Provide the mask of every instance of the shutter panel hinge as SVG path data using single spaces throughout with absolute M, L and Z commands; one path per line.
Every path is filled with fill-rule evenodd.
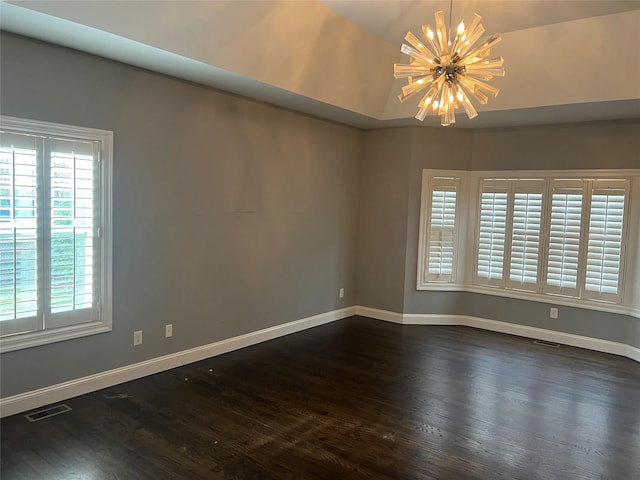
M 102 238 L 102 227 L 98 227 L 97 230 L 97 236 L 98 238 Z

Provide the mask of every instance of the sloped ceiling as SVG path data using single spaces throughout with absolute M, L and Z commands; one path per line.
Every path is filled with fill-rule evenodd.
M 396 98 L 403 83 L 393 79 L 392 64 L 406 61 L 399 50 L 404 36 L 409 29 L 418 35 L 421 23 L 432 23 L 435 10 L 453 11 L 454 21 L 480 13 L 488 33 L 503 33 L 503 40 L 491 52 L 504 57 L 508 76 L 491 81 L 502 93 L 479 110 L 480 116 L 471 121 L 458 114 L 457 128 L 537 124 L 623 118 L 640 118 L 640 1 L 453 1 L 321 1 L 91 1 L 32 1 L 0 2 L 1 29 L 55 43 L 343 123 L 365 128 L 405 125 L 437 126 L 438 117 L 428 117 L 423 124 L 414 119 L 415 102 L 400 103 Z

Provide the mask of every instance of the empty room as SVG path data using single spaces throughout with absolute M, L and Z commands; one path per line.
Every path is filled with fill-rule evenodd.
M 0 475 L 3 479 L 265 479 L 640 480 L 640 1 L 529 0 L 71 1 L 3 0 L 0 7 Z

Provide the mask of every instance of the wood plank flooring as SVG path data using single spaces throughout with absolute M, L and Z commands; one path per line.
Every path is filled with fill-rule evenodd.
M 558 349 L 533 344 L 532 340 L 462 327 L 402 326 L 358 317 L 354 317 L 66 401 L 73 411 L 31 424 L 21 414 L 1 420 L 1 472 L 3 480 L 26 479 L 371 479 L 554 479 L 640 479 L 640 364 L 629 359 L 563 346 Z

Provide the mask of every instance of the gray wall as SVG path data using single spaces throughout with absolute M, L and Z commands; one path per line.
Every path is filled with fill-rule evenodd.
M 640 319 L 629 317 L 629 328 L 627 338 L 627 343 L 633 347 L 640 349 Z
M 360 198 L 358 246 L 357 293 L 356 301 L 358 305 L 397 312 L 402 311 L 403 305 L 406 246 L 407 212 L 409 197 L 407 186 L 410 178 L 410 162 L 412 147 L 412 129 L 400 128 L 368 131 L 364 133 L 364 142 L 360 173 Z
M 5 397 L 355 304 L 358 193 L 362 135 L 359 130 L 322 121 L 111 61 L 4 33 L 1 44 L 1 114 L 114 131 L 113 332 L 3 354 L 1 364 L 1 396 Z M 144 330 L 144 345 L 132 347 L 132 331 Z M 168 322 L 174 325 L 174 338 L 165 339 L 163 328 Z M 338 299 L 338 288 L 345 287 L 345 298 Z
M 465 292 L 429 292 L 416 290 L 419 227 L 421 202 L 422 174 L 423 169 L 471 170 L 471 163 L 473 140 L 473 132 L 468 130 L 441 128 L 412 128 L 411 173 L 408 186 L 409 202 L 407 217 L 405 269 L 403 311 L 407 313 L 463 314 Z
M 535 170 L 626 168 L 640 168 L 640 120 L 597 122 L 559 125 L 476 130 L 474 134 L 472 165 L 472 170 L 516 170 L 520 169 Z

